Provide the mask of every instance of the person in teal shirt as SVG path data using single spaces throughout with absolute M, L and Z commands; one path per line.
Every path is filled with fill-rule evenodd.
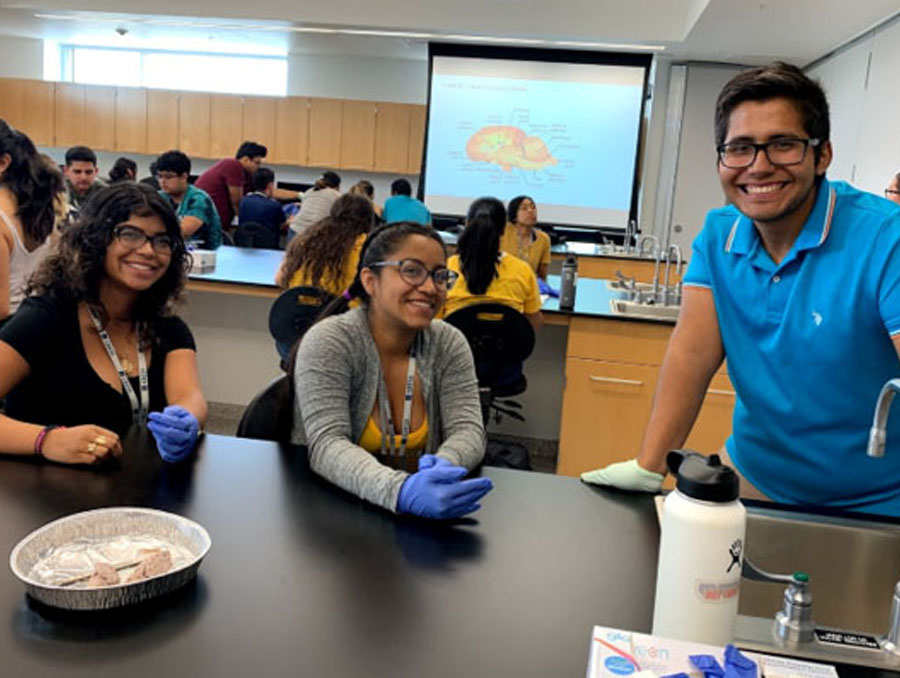
M 866 457 L 867 440 L 880 387 L 900 372 L 900 208 L 885 199 L 824 178 L 832 157 L 827 99 L 821 87 L 795 67 L 780 63 L 736 75 L 720 93 L 715 113 L 719 177 L 729 206 L 711 211 L 698 238 L 684 282 L 684 302 L 662 366 L 651 415 L 637 458 L 583 474 L 586 482 L 657 492 L 663 478 L 667 450 L 680 448 L 688 436 L 714 374 L 725 358 L 736 395 L 732 433 L 720 455 L 739 470 L 745 497 L 900 516 L 900 408 L 894 408 L 888 426 L 886 457 Z
M 188 180 L 192 163 L 188 156 L 181 151 L 171 150 L 160 155 L 155 162 L 157 179 L 160 185 L 160 192 L 172 205 L 181 224 L 182 235 L 186 241 L 196 243 L 200 249 L 217 249 L 222 243 L 222 228 L 218 213 L 212 200 L 206 192 L 190 184 Z
M 404 221 L 409 221 L 426 225 L 432 225 L 432 216 L 425 204 L 411 196 L 412 190 L 410 183 L 406 179 L 400 178 L 391 183 L 391 197 L 386 200 L 382 213 L 382 219 L 386 224 Z

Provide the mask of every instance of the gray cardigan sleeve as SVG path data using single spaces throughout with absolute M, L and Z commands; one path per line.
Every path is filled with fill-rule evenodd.
M 305 336 L 299 347 L 294 375 L 297 399 L 305 430 L 311 469 L 336 485 L 366 500 L 394 512 L 399 491 L 408 474 L 382 465 L 375 457 L 358 446 L 351 438 L 351 419 L 350 406 L 353 383 L 353 352 L 361 350 L 359 346 L 353 346 L 353 338 L 336 323 L 328 321 L 315 325 Z
M 438 397 L 443 431 L 443 440 L 437 451 L 438 455 L 457 465 L 472 469 L 482 461 L 486 445 L 476 376 L 472 354 L 464 335 L 454 327 L 443 323 L 441 354 Z

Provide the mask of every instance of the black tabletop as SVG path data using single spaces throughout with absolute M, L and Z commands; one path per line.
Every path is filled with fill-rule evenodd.
M 591 629 L 594 624 L 648 631 L 651 623 L 658 531 L 651 498 L 589 488 L 573 478 L 485 468 L 496 485 L 474 518 L 447 525 L 395 516 L 344 493 L 310 474 L 302 449 L 282 449 L 274 444 L 208 435 L 195 462 L 166 467 L 144 435 L 128 438 L 122 463 L 103 469 L 80 469 L 0 459 L 0 545 L 7 554 L 24 535 L 48 521 L 80 510 L 113 505 L 149 506 L 180 513 L 207 527 L 213 543 L 195 584 L 168 600 L 113 613 L 63 613 L 31 603 L 9 569 L 0 580 L 0 604 L 8 616 L 5 632 L 0 630 L 0 661 L 3 676 L 227 676 L 556 677 L 585 675 Z

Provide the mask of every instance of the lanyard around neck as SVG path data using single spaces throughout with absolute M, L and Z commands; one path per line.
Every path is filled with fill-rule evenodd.
M 140 425 L 146 423 L 150 398 L 149 394 L 148 373 L 144 354 L 141 350 L 139 337 L 137 341 L 137 351 L 139 371 L 139 379 L 140 397 L 136 394 L 116 352 L 108 333 L 103 327 L 99 318 L 93 310 L 89 308 L 89 313 L 107 353 L 116 369 L 124 390 L 130 402 L 132 410 L 132 422 Z
M 410 350 L 406 382 L 405 386 L 403 411 L 401 423 L 401 439 L 398 449 L 395 445 L 394 426 L 385 378 L 382 372 L 379 388 L 381 439 L 381 452 L 383 456 L 387 456 L 387 448 L 389 447 L 391 457 L 404 458 L 410 429 L 416 360 L 416 347 L 418 340 L 418 334 Z

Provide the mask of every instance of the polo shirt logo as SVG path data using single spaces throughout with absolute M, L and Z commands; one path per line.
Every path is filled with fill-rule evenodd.
M 813 310 L 812 315 L 813 321 L 814 323 L 817 327 L 821 325 L 823 321 L 823 316 L 819 313 Z

